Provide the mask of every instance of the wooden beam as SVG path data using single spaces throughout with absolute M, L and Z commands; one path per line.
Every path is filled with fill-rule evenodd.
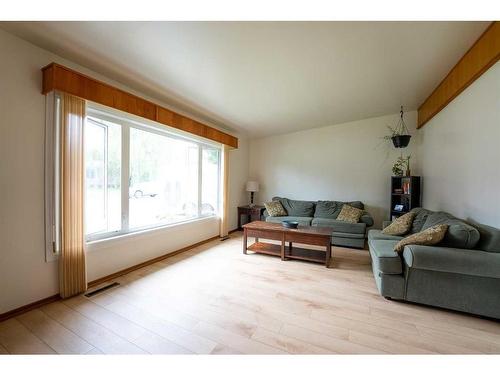
M 224 144 L 234 148 L 238 148 L 238 138 L 165 108 L 132 94 L 63 66 L 55 63 L 52 63 L 42 69 L 43 75 L 43 81 L 42 94 L 46 94 L 54 90 L 58 90 L 97 103 L 154 121 L 158 122 L 162 124 Z
M 421 128 L 434 116 L 444 108 L 457 96 L 477 79 L 500 59 L 500 22 L 494 21 L 490 25 L 474 44 L 465 54 L 437 87 L 418 109 L 418 117 L 417 128 Z

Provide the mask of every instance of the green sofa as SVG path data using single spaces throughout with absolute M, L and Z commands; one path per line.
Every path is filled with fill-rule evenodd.
M 280 201 L 288 214 L 287 216 L 275 217 L 268 216 L 267 210 L 263 212 L 265 221 L 270 222 L 280 223 L 285 220 L 292 221 L 298 221 L 300 225 L 313 226 L 324 226 L 332 228 L 332 245 L 361 248 L 364 248 L 367 228 L 373 225 L 373 220 L 369 213 L 365 212 L 358 223 L 349 223 L 342 221 L 336 220 L 344 204 L 348 204 L 354 207 L 364 210 L 364 204 L 359 201 L 348 202 L 330 201 L 304 201 L 278 197 L 274 197 L 272 201 Z
M 493 318 L 500 319 L 500 230 L 489 226 L 478 224 L 472 225 L 445 212 L 435 212 L 420 208 L 412 210 L 416 215 L 409 235 L 441 223 L 450 225 L 442 242 L 435 246 L 407 245 L 401 255 L 393 251 L 394 246 L 402 237 L 383 234 L 381 230 L 372 229 L 368 233 L 368 241 L 374 277 L 379 291 L 384 297 L 446 308 Z M 390 223 L 385 221 L 384 227 Z

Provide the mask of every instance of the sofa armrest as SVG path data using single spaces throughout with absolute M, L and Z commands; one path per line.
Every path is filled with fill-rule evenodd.
M 360 222 L 365 223 L 368 228 L 374 224 L 374 221 L 372 217 L 369 213 L 365 211 L 361 217 L 360 218 Z
M 404 261 L 408 267 L 420 269 L 461 274 L 494 278 L 500 278 L 500 253 L 492 253 L 479 250 L 469 249 L 453 248 L 434 246 L 412 245 L 408 245 L 404 247 L 403 256 Z
M 267 211 L 268 210 L 264 210 L 262 215 L 264 218 L 264 219 L 268 217 L 269 215 Z

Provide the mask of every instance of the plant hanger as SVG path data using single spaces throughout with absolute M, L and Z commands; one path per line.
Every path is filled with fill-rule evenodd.
M 394 130 L 395 136 L 394 134 L 391 138 L 393 142 L 395 148 L 404 148 L 408 146 L 411 136 L 407 127 L 404 121 L 404 115 L 403 106 L 401 106 L 400 113 L 400 118 Z

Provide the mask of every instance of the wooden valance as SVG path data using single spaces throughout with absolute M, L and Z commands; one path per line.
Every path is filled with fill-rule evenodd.
M 185 116 L 177 113 L 127 92 L 58 64 L 52 63 L 42 69 L 43 75 L 43 85 L 42 92 L 44 95 L 54 90 L 60 91 L 97 103 L 135 115 L 209 139 L 229 146 L 234 148 L 238 148 L 238 138 Z
M 418 109 L 418 117 L 417 128 L 421 127 L 444 108 L 456 97 L 471 84 L 500 59 L 500 23 L 494 20 L 480 37 L 452 69 L 443 80 Z

